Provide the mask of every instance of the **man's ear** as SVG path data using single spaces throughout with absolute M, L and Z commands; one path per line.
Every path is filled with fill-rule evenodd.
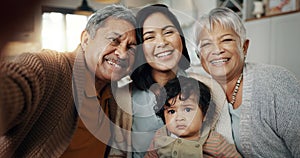
M 81 33 L 81 43 L 80 43 L 83 50 L 84 52 L 85 50 L 87 45 L 90 38 L 90 37 L 89 33 L 85 30 Z
M 243 45 L 243 52 L 246 57 L 247 53 L 250 41 L 248 40 L 250 39 L 246 39 Z

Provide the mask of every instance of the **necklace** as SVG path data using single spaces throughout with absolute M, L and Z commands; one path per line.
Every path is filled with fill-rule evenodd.
M 236 83 L 232 96 L 232 100 L 231 103 L 230 101 L 231 105 L 235 105 L 234 104 L 236 101 L 236 96 L 240 86 L 241 81 L 243 77 L 243 76 L 242 72 L 239 78 Z

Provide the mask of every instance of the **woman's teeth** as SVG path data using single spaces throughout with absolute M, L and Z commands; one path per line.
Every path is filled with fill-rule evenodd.
M 171 54 L 173 52 L 170 51 L 166 52 L 160 53 L 156 55 L 155 56 L 159 58 L 167 56 Z
M 212 64 L 217 64 L 229 61 L 229 58 L 225 59 L 215 60 L 211 61 Z

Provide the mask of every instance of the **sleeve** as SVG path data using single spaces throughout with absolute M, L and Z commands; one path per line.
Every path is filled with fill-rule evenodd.
M 0 103 L 0 135 L 5 134 L 10 129 L 32 114 L 38 103 L 37 103 L 40 98 L 43 87 L 41 82 L 41 78 L 43 77 L 41 62 L 38 62 L 38 58 L 34 58 L 33 55 L 22 55 L 12 62 L 5 61 L 1 61 L 0 66 Z
M 300 128 L 300 116 L 299 118 L 300 110 L 300 83 L 298 79 L 291 73 L 287 70 L 283 69 L 281 72 L 280 70 L 276 71 L 275 83 L 273 86 L 273 92 L 275 92 L 274 97 L 275 99 L 274 104 L 276 111 L 276 123 L 277 127 L 275 129 L 278 133 L 278 134 L 283 140 L 290 151 L 294 157 L 300 156 L 300 132 L 299 134 Z
M 214 131 L 211 131 L 208 138 L 203 146 L 203 153 L 204 157 L 228 157 L 237 158 L 241 158 L 241 156 L 237 150 L 236 149 L 235 145 L 233 144 L 228 143 L 222 135 Z

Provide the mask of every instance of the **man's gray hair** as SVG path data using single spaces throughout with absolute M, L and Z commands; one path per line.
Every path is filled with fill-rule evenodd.
M 103 9 L 98 10 L 90 16 L 90 17 L 85 29 L 90 35 L 93 39 L 94 38 L 98 29 L 105 24 L 106 19 L 107 19 L 110 17 L 117 19 L 120 19 L 125 20 L 129 22 L 135 27 L 136 27 L 136 20 L 133 11 L 124 6 L 120 4 L 115 4 L 104 7 Z
M 208 15 L 203 15 L 195 24 L 195 35 L 196 39 L 195 40 L 197 46 L 199 44 L 199 40 L 200 32 L 204 29 L 212 30 L 215 24 L 219 24 L 223 27 L 227 29 L 233 29 L 240 39 L 241 45 L 241 47 L 246 39 L 246 30 L 242 21 L 238 14 L 234 12 L 230 9 L 225 7 L 220 7 L 214 9 L 210 11 Z

